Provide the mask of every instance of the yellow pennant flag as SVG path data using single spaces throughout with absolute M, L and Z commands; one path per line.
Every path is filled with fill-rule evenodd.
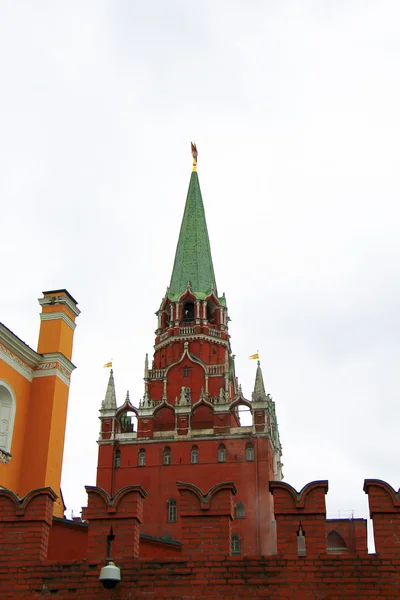
M 259 354 L 257 353 L 254 354 L 250 356 L 249 357 L 250 360 L 258 359 L 259 358 Z
M 104 364 L 104 368 L 107 368 L 112 367 L 112 362 L 107 362 L 109 363 Z

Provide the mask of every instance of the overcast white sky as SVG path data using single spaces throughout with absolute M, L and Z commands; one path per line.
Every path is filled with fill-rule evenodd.
M 0 193 L 2 202 L 0 320 L 35 349 L 39 326 L 37 299 L 43 290 L 67 287 L 82 309 L 76 330 L 73 360 L 78 367 L 72 377 L 62 486 L 68 508 L 78 510 L 86 501 L 84 485 L 94 483 L 97 458 L 98 412 L 109 374 L 101 366 L 113 356 L 118 400 L 122 404 L 127 388 L 136 403 L 143 393 L 143 358 L 152 352 L 157 309 L 168 284 L 191 170 L 190 140 L 198 142 L 199 171 L 219 292 L 226 292 L 231 319 L 232 348 L 237 357 L 237 374 L 247 397 L 251 395 L 256 365 L 247 355 L 260 350 L 266 387 L 276 402 L 283 452 L 285 480 L 298 489 L 313 479 L 329 479 L 328 506 L 332 515 L 354 510 L 356 516 L 367 516 L 367 499 L 362 490 L 364 477 L 377 477 L 399 487 L 400 240 L 399 236 L 400 42 L 400 5 L 398 1 L 190 1 L 185 0 L 32 2 L 0 0 Z

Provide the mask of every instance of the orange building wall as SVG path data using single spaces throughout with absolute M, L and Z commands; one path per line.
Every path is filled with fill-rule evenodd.
M 25 377 L 2 360 L 0 360 L 0 378 L 7 382 L 12 389 L 16 399 L 16 407 L 13 433 L 10 452 L 11 452 L 13 459 L 7 464 L 0 463 L 0 485 L 11 490 L 19 490 L 19 485 L 20 473 L 23 461 L 23 452 L 28 415 L 31 384 Z
M 50 486 L 59 497 L 53 505 L 56 516 L 62 516 L 64 508 L 62 503 L 60 487 L 69 387 L 66 382 L 73 367 L 71 360 L 74 331 L 73 323 L 80 311 L 76 309 L 74 314 L 72 308 L 76 303 L 65 289 L 44 293 L 44 297 L 39 301 L 42 306 L 42 314 L 52 314 L 55 318 L 41 320 L 38 344 L 38 352 L 33 351 L 5 327 L 2 327 L 2 343 L 15 357 L 16 361 L 20 362 L 22 357 L 29 356 L 31 361 L 26 367 L 31 374 L 32 382 L 0 358 L 0 376 L 13 390 L 16 401 L 15 416 L 10 450 L 11 458 L 6 464 L 0 463 L 0 485 L 22 497 L 35 488 Z M 66 316 L 68 322 L 63 321 Z

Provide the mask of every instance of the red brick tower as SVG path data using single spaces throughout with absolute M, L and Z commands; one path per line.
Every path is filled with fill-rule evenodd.
M 246 400 L 237 381 L 228 328 L 229 319 L 225 295 L 218 295 L 203 204 L 196 167 L 197 153 L 194 145 L 193 166 L 170 285 L 157 312 L 158 320 L 152 365 L 150 370 L 146 354 L 144 378 L 144 395 L 138 407 L 132 406 L 128 395 L 123 405 L 117 408 L 113 372 L 102 404 L 97 483 L 113 497 L 121 487 L 134 484 L 143 486 L 148 493 L 145 508 L 143 534 L 159 538 L 181 539 L 180 503 L 177 481 L 195 485 L 205 494 L 215 485 L 225 482 L 233 482 L 237 490 L 235 501 L 235 518 L 232 524 L 232 552 L 247 555 L 271 554 L 276 547 L 273 523 L 273 503 L 268 481 L 281 479 L 281 450 L 274 403 L 265 391 L 260 364 L 258 365 L 252 401 Z M 251 423 L 241 426 L 239 406 L 250 409 Z

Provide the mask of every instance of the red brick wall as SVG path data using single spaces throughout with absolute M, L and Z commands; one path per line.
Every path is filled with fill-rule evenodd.
M 347 559 L 335 556 L 322 559 L 292 559 L 273 557 L 238 559 L 234 557 L 215 561 L 153 560 L 128 559 L 117 562 L 121 570 L 122 582 L 113 590 L 104 590 L 98 580 L 102 562 L 35 563 L 26 568 L 22 564 L 0 567 L 0 596 L 2 600 L 37 600 L 41 598 L 53 597 L 59 600 L 86 600 L 103 599 L 134 600 L 154 598 L 158 600 L 185 598 L 207 600 L 242 598 L 269 598 L 273 600 L 342 600 L 343 598 L 381 600 L 400 598 L 400 585 L 399 581 L 400 557 L 382 559 L 375 556 Z
M 270 533 L 271 521 L 273 517 L 272 497 L 267 486 L 273 475 L 272 458 L 269 440 L 265 438 L 254 438 L 250 437 L 238 439 L 216 439 L 192 441 L 159 441 L 148 444 L 120 444 L 121 458 L 121 466 L 115 470 L 114 483 L 115 491 L 133 482 L 142 486 L 148 493 L 144 506 L 144 517 L 141 532 L 152 536 L 163 537 L 166 532 L 175 539 L 180 540 L 181 536 L 180 502 L 176 486 L 176 481 L 189 481 L 205 491 L 221 481 L 234 481 L 238 491 L 234 501 L 245 504 L 245 518 L 234 520 L 232 524 L 232 532 L 240 534 L 245 555 L 270 554 L 275 548 Z M 111 494 L 112 453 L 108 444 L 99 448 L 97 484 Z M 178 518 L 176 523 L 169 523 L 167 519 L 167 501 L 172 498 L 176 499 L 178 504 Z M 245 449 L 247 441 L 253 441 L 255 449 L 255 461 L 245 461 Z M 166 445 L 171 446 L 172 456 L 172 465 L 163 466 L 163 450 Z M 226 448 L 226 463 L 217 463 L 218 447 L 222 441 Z M 195 444 L 199 447 L 199 463 L 193 465 L 190 461 L 191 446 Z M 138 468 L 138 453 L 141 447 L 146 450 L 146 466 Z
M 319 516 L 323 514 L 327 482 L 312 482 L 298 492 L 286 484 L 271 484 L 277 504 L 278 547 L 283 549 L 282 532 L 292 538 L 292 530 L 285 527 L 301 515 L 307 541 L 307 530 L 312 533 L 307 548 L 307 557 L 298 558 L 287 541 L 286 546 L 291 551 L 283 556 L 230 557 L 225 555 L 229 546 L 229 532 L 232 516 L 235 487 L 232 483 L 223 483 L 205 492 L 188 483 L 177 484 L 182 500 L 183 530 L 187 544 L 182 546 L 182 559 L 146 559 L 129 556 L 122 546 L 114 560 L 121 569 L 122 580 L 115 590 L 104 590 L 98 580 L 100 570 L 105 563 L 104 550 L 99 551 L 96 559 L 57 562 L 42 559 L 46 555 L 54 494 L 48 489 L 34 490 L 26 499 L 18 500 L 8 491 L 0 490 L 0 547 L 2 554 L 0 570 L 0 599 L 31 600 L 52 596 L 60 600 L 90 600 L 108 598 L 121 600 L 186 598 L 208 600 L 227 598 L 259 598 L 309 600 L 340 600 L 344 598 L 380 600 L 400 598 L 400 560 L 398 545 L 400 534 L 398 514 L 400 509 L 399 494 L 384 482 L 367 479 L 365 486 L 374 523 L 377 555 L 356 554 L 343 556 L 330 556 L 321 550 Z M 95 539 L 107 519 L 115 532 L 131 536 L 132 522 L 141 521 L 141 500 L 145 500 L 145 491 L 132 486 L 112 500 L 97 488 L 88 488 L 89 504 L 87 512 L 89 537 Z M 8 542 L 14 529 L 23 534 L 17 545 Z M 134 539 L 138 530 L 134 527 Z
M 50 532 L 47 559 L 52 560 L 57 560 L 61 561 L 79 559 L 86 557 L 87 549 L 87 545 L 88 529 L 86 524 L 73 522 L 59 519 L 54 519 L 50 528 Z

